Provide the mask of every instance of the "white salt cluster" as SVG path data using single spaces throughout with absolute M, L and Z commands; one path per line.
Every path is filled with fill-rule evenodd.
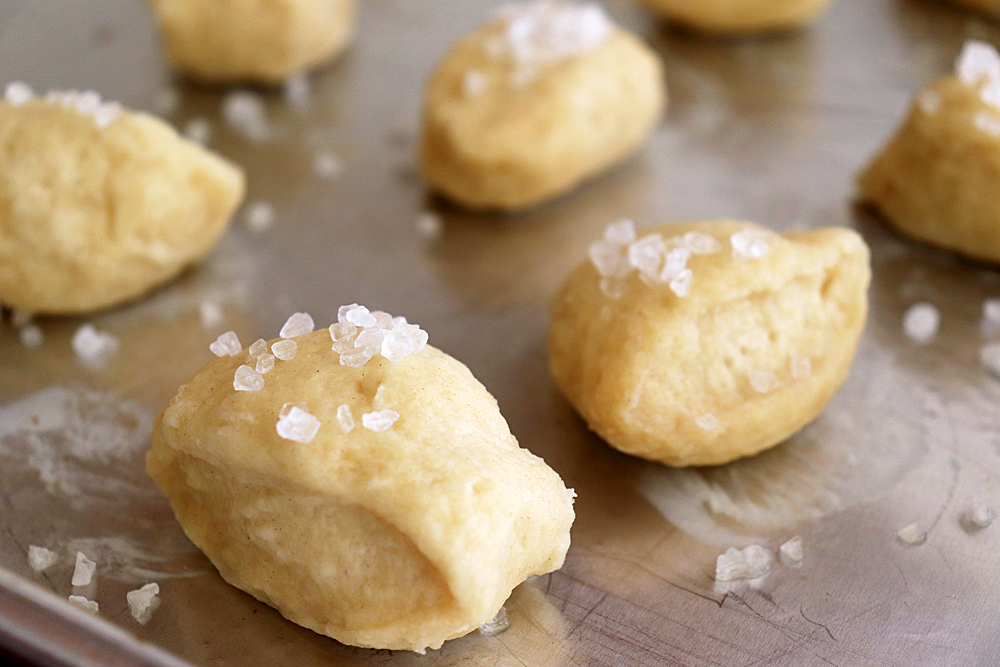
M 18 331 L 21 343 L 26 347 L 32 348 L 40 346 L 44 340 L 44 336 L 42 330 L 38 325 L 32 323 L 21 327 Z
M 221 307 L 216 302 L 206 300 L 199 303 L 199 314 L 201 325 L 204 329 L 214 329 L 222 323 L 223 317 L 223 312 Z
M 229 356 L 234 356 L 242 351 L 242 346 L 236 333 L 232 331 L 228 331 L 217 338 L 210 346 L 210 351 L 218 357 Z
M 108 357 L 118 350 L 119 344 L 118 340 L 113 334 L 98 331 L 92 324 L 84 324 L 75 331 L 71 341 L 72 347 L 79 360 L 85 364 L 95 366 L 102 364 Z
M 786 566 L 795 566 L 801 564 L 804 557 L 804 552 L 803 543 L 801 537 L 795 536 L 790 539 L 781 545 L 779 549 L 779 558 L 782 564 Z
M 718 419 L 714 414 L 709 412 L 702 415 L 696 418 L 695 422 L 698 427 L 703 430 L 709 431 L 717 429 L 719 425 Z
M 808 380 L 812 375 L 812 363 L 810 358 L 799 354 L 791 354 L 791 375 L 793 380 L 797 382 Z
M 222 104 L 222 117 L 226 124 L 231 128 L 253 142 L 264 142 L 270 138 L 271 132 L 266 112 L 266 105 L 260 95 L 244 90 L 236 90 L 226 94 Z
M 29 545 L 28 562 L 31 569 L 37 572 L 41 572 L 46 570 L 54 565 L 58 562 L 59 558 L 57 553 L 46 548 L 33 545 Z
M 344 433 L 349 433 L 355 428 L 355 421 L 352 414 L 350 406 L 346 404 L 341 404 L 337 410 L 337 419 Z
M 296 312 L 290 316 L 280 330 L 279 335 L 282 339 L 288 339 L 304 335 L 312 332 L 315 328 L 314 320 L 308 313 Z
M 730 242 L 733 256 L 739 259 L 758 259 L 766 255 L 769 250 L 769 245 L 765 235 L 759 231 L 754 229 L 744 229 L 731 235 Z
M 188 121 L 183 130 L 184 136 L 189 140 L 200 145 L 204 146 L 208 144 L 211 138 L 211 124 L 206 118 L 196 117 Z
M 903 319 L 903 327 L 905 335 L 911 340 L 919 344 L 929 343 L 937 334 L 940 324 L 940 314 L 937 308 L 928 302 L 921 302 L 911 306 L 905 311 Z
M 967 40 L 955 64 L 956 75 L 967 85 L 978 88 L 981 100 L 985 103 L 1000 109 L 1000 53 L 989 43 L 978 40 Z
M 976 501 L 964 512 L 960 518 L 960 523 L 965 530 L 970 533 L 978 531 L 990 526 L 995 516 L 992 509 L 980 501 Z
M 323 151 L 315 154 L 313 160 L 313 165 L 314 173 L 320 178 L 324 180 L 328 180 L 338 177 L 343 171 L 343 165 L 339 158 L 334 154 L 330 152 Z
M 83 596 L 75 595 L 70 595 L 68 599 L 70 603 L 90 613 L 95 614 L 99 612 L 99 607 L 98 603 Z
M 917 523 L 912 523 L 900 529 L 897 533 L 900 540 L 908 544 L 915 546 L 923 544 L 926 540 L 926 532 L 920 529 Z
M 332 349 L 340 354 L 340 364 L 352 367 L 361 367 L 377 354 L 397 363 L 410 354 L 419 353 L 427 343 L 428 335 L 418 326 L 407 323 L 405 317 L 394 317 L 382 311 L 371 312 L 366 307 L 355 304 L 341 306 L 338 311 L 338 322 L 328 327 L 333 343 Z
M 262 233 L 273 227 L 276 219 L 276 214 L 273 205 L 265 201 L 259 201 L 251 203 L 247 208 L 245 215 L 245 224 L 250 231 L 256 233 Z
M 149 583 L 136 590 L 130 591 L 126 594 L 126 599 L 129 610 L 134 619 L 144 624 L 148 621 L 155 607 L 156 598 L 160 591 L 159 587 L 157 583 Z
M 917 103 L 922 112 L 928 115 L 934 115 L 940 110 L 941 102 L 940 96 L 934 91 L 930 90 L 927 90 L 920 93 L 917 99 Z
M 73 586 L 86 586 L 91 583 L 96 567 L 96 562 L 90 559 L 84 554 L 78 551 L 76 555 L 75 567 L 71 582 Z
M 511 57 L 520 67 L 551 63 L 596 49 L 610 37 L 614 29 L 614 25 L 601 6 L 596 3 L 579 4 L 546 0 L 538 0 L 534 2 L 514 3 L 501 6 L 492 15 L 504 24 L 503 34 L 485 44 L 487 51 L 493 57 Z
M 781 387 L 781 382 L 775 373 L 771 371 L 761 371 L 752 371 L 749 375 L 749 381 L 754 391 L 760 394 L 767 394 L 773 392 Z
M 238 367 L 234 375 L 233 387 L 237 391 L 261 391 L 264 387 L 264 380 L 263 375 L 254 368 L 244 364 Z
M 741 579 L 754 579 L 762 576 L 770 570 L 772 559 L 772 553 L 760 545 L 751 545 L 742 550 L 731 548 L 717 558 L 715 581 L 723 582 Z
M 296 355 L 297 351 L 297 344 L 292 340 L 280 340 L 271 345 L 271 353 L 279 360 L 286 361 L 293 359 Z
M 414 221 L 414 227 L 418 234 L 425 239 L 432 240 L 440 236 L 443 226 L 440 216 L 435 213 L 428 211 L 419 212 Z
M 289 77 L 284 81 L 283 88 L 283 96 L 286 103 L 293 108 L 301 110 L 309 104 L 311 92 L 310 85 L 307 75 L 303 73 L 299 73 Z
M 388 430 L 395 422 L 399 418 L 399 414 L 391 410 L 382 410 L 363 414 L 362 417 L 362 423 L 365 428 L 373 431 L 380 432 Z
M 494 636 L 503 632 L 509 628 L 509 620 L 505 606 L 502 606 L 494 618 L 480 626 L 479 633 L 485 636 Z
M 313 440 L 322 423 L 316 417 L 294 403 L 285 403 L 281 409 L 276 427 L 279 436 L 284 439 L 306 444 Z
M 114 102 L 102 102 L 100 95 L 93 91 L 51 91 L 44 97 L 44 102 L 61 106 L 74 111 L 79 114 L 90 116 L 99 129 L 105 128 L 118 118 L 122 110 L 121 104 Z M 27 103 L 35 99 L 34 93 L 30 87 L 22 82 L 12 82 L 5 88 L 5 101 L 13 106 L 19 106 Z
M 686 265 L 692 254 L 712 254 L 721 250 L 721 244 L 711 235 L 698 232 L 691 232 L 666 239 L 660 234 L 654 233 L 637 240 L 634 224 L 631 220 L 623 219 L 608 225 L 602 239 L 589 246 L 589 258 L 601 276 L 600 289 L 609 298 L 619 299 L 624 293 L 627 278 L 633 270 L 637 270 L 640 278 L 647 286 L 668 285 L 677 296 L 684 297 L 689 294 L 693 273 Z

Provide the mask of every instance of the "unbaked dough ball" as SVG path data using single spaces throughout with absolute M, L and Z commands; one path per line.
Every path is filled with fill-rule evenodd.
M 994 17 L 1000 17 L 1000 0 L 952 0 L 956 3 L 977 10 Z
M 150 115 L 125 111 L 116 103 L 101 102 L 96 93 L 50 93 L 46 99 L 36 98 L 24 84 L 10 84 L 0 105 L 0 303 L 34 313 L 76 313 L 96 310 L 130 300 L 167 281 L 202 258 L 216 242 L 244 195 L 244 175 L 237 166 L 180 137 L 172 127 Z
M 222 357 L 209 363 L 184 385 L 156 421 L 146 469 L 169 500 L 188 537 L 207 555 L 227 581 L 278 609 L 288 619 L 345 643 L 365 647 L 421 651 L 472 631 L 494 617 L 515 586 L 528 577 L 560 568 L 569 545 L 573 494 L 543 461 L 517 445 L 493 398 L 461 362 L 425 344 L 426 336 L 417 326 L 357 306 L 343 308 L 334 329 L 301 334 L 313 325 L 281 333 L 291 339 L 260 342 L 243 352 L 232 333 L 212 346 Z
M 623 452 L 677 466 L 719 464 L 757 453 L 786 439 L 819 414 L 846 377 L 867 314 L 866 291 L 870 277 L 868 248 L 858 234 L 842 227 L 777 234 L 749 223 L 724 221 L 664 225 L 637 239 L 629 220 L 610 225 L 603 240 L 591 245 L 591 259 L 573 272 L 554 301 L 549 343 L 551 369 L 559 386 L 593 431 Z
M 695 30 L 716 33 L 744 33 L 778 31 L 797 28 L 812 23 L 831 0 L 642 0 L 650 9 L 671 21 Z
M 356 7 L 354 0 L 150 0 L 162 30 L 165 49 L 174 66 L 186 75 L 208 82 L 254 81 L 273 83 L 331 60 L 345 48 L 353 32 Z
M 544 1 L 503 6 L 492 21 L 455 44 L 429 80 L 425 95 L 421 158 L 422 171 L 427 182 L 441 194 L 469 208 L 519 210 L 567 192 L 583 180 L 603 171 L 637 149 L 660 119 L 666 101 L 661 65 L 655 54 L 634 36 L 615 26 L 599 6 Z
M 901 127 L 859 177 L 859 186 L 864 197 L 876 206 L 894 228 L 905 235 L 982 260 L 1000 262 L 1000 207 L 997 202 L 1000 191 L 1000 56 L 992 46 L 982 42 L 968 42 L 958 62 L 958 75 L 940 78 L 918 95 Z

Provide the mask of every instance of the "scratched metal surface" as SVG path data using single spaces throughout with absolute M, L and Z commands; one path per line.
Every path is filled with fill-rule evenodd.
M 82 592 L 99 600 L 104 618 L 198 665 L 755 665 L 992 665 L 999 655 L 1000 525 L 969 536 L 957 517 L 977 497 L 999 503 L 1000 385 L 977 365 L 980 303 L 1000 294 L 1000 272 L 896 239 L 873 215 L 854 205 L 853 174 L 890 133 L 920 84 L 948 70 L 966 36 L 1000 41 L 1000 26 L 934 0 L 837 0 L 816 28 L 799 34 L 736 42 L 703 39 L 661 27 L 625 0 L 608 2 L 613 16 L 645 37 L 664 58 L 671 98 L 670 112 L 644 151 L 572 195 L 520 218 L 465 215 L 428 199 L 412 168 L 421 82 L 449 42 L 482 20 L 488 5 L 454 0 L 363 0 L 360 37 L 344 60 L 315 74 L 310 107 L 292 112 L 274 91 L 267 96 L 275 137 L 254 145 L 225 129 L 219 118 L 220 92 L 171 82 L 147 8 L 134 0 L 0 0 L 0 82 L 23 78 L 36 88 L 93 88 L 134 108 L 155 110 L 160 90 L 175 84 L 182 102 L 167 118 L 179 126 L 198 116 L 212 121 L 212 147 L 243 164 L 249 173 L 249 200 L 270 200 L 278 213 L 274 229 L 253 235 L 239 219 L 206 264 L 141 302 L 90 318 L 44 318 L 45 344 L 24 349 L 8 321 L 0 330 L 0 565 L 64 596 L 70 593 L 71 554 L 81 547 L 102 559 L 96 586 Z M 277 613 L 224 583 L 186 540 L 140 467 L 151 417 L 209 356 L 207 345 L 220 331 L 202 328 L 196 306 L 205 298 L 224 304 L 225 324 L 246 341 L 274 335 L 290 311 L 303 310 L 328 323 L 340 304 L 356 301 L 404 315 L 430 332 L 431 342 L 466 363 L 495 396 L 520 443 L 546 459 L 579 494 L 572 546 L 562 571 L 522 584 L 507 603 L 512 627 L 494 639 L 472 634 L 424 657 L 348 648 L 286 622 Z M 857 228 L 873 247 L 872 313 L 850 378 L 823 415 L 791 441 L 755 458 L 712 470 L 669 470 L 618 454 L 589 433 L 554 387 L 545 363 L 546 301 L 607 222 L 627 215 L 646 225 L 672 219 L 729 216 L 755 220 L 777 228 L 838 224 Z M 714 586 L 714 558 L 726 548 L 755 541 L 775 548 L 794 533 L 803 536 L 807 556 L 799 569 L 776 566 L 763 580 Z M 68 339 L 85 320 L 120 337 L 121 349 L 102 369 L 84 368 L 73 357 Z M 944 314 L 938 339 L 921 348 L 904 339 L 899 321 L 906 306 L 921 299 L 937 304 Z M 154 578 L 161 583 L 163 603 L 146 627 L 133 622 L 125 607 L 124 592 Z M 23 552 L 30 543 L 57 548 L 64 560 L 42 576 L 29 571 Z M 312 174 L 312 152 L 329 148 L 345 163 L 342 176 L 327 183 Z M 445 220 L 441 238 L 427 241 L 413 229 L 414 215 L 429 206 Z M 894 534 L 912 521 L 930 530 L 926 545 L 906 547 Z

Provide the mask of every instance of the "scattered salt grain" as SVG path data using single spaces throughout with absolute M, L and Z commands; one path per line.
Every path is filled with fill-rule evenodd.
M 196 117 L 188 121 L 185 125 L 183 131 L 184 136 L 189 140 L 200 145 L 204 146 L 208 144 L 211 138 L 211 124 L 206 118 Z
M 344 433 L 348 433 L 354 429 L 355 423 L 350 406 L 346 404 L 341 404 L 337 410 L 337 419 Z
M 314 416 L 294 404 L 285 404 L 276 426 L 276 430 L 281 438 L 305 444 L 313 440 L 321 425 L 320 421 Z M 291 406 L 286 412 L 285 407 Z
M 1000 137 L 1000 118 L 991 113 L 980 111 L 974 116 L 974 126 L 980 131 L 993 136 Z
M 418 234 L 425 239 L 432 240 L 440 236 L 443 226 L 440 216 L 430 211 L 422 211 L 415 216 L 414 227 Z
M 338 177 L 343 171 L 343 166 L 341 161 L 335 154 L 328 152 L 319 152 L 314 155 L 313 162 L 314 173 L 320 178 L 324 180 L 328 180 Z
M 781 387 L 781 382 L 775 373 L 771 371 L 752 371 L 749 376 L 749 380 L 752 387 L 758 394 L 767 394 L 773 392 Z
M 280 340 L 271 345 L 271 353 L 278 359 L 284 361 L 292 360 L 296 356 L 297 350 L 297 344 L 292 340 Z
M 245 215 L 245 223 L 249 230 L 255 233 L 262 233 L 274 226 L 276 216 L 274 207 L 269 202 L 263 201 L 258 201 L 250 204 L 247 208 Z
M 897 534 L 900 540 L 908 544 L 916 546 L 923 544 L 926 540 L 926 532 L 920 530 L 917 523 L 913 523 L 904 527 L 897 532 Z
M 903 327 L 905 335 L 914 342 L 921 344 L 925 344 L 931 341 L 937 334 L 940 323 L 940 314 L 937 308 L 928 302 L 921 302 L 911 306 L 905 311 L 903 319 Z
M 222 117 L 226 124 L 231 128 L 253 142 L 260 142 L 267 141 L 271 134 L 266 112 L 266 105 L 260 95 L 244 90 L 235 90 L 225 95 L 222 105 Z
M 960 523 L 965 530 L 970 533 L 976 532 L 990 526 L 995 517 L 992 509 L 981 502 L 976 501 L 964 512 L 960 518 Z
M 32 348 L 40 346 L 44 339 L 43 333 L 40 327 L 35 324 L 29 324 L 19 328 L 19 337 L 22 344 L 26 347 Z
M 83 596 L 74 595 L 70 595 L 68 599 L 70 603 L 90 613 L 95 614 L 99 612 L 99 605 L 96 601 L 92 601 Z
M 768 572 L 771 566 L 772 556 L 768 550 L 758 545 L 751 545 L 742 550 L 731 548 L 717 558 L 715 579 L 718 583 L 740 579 L 754 579 L 762 576 Z
M 480 71 L 475 69 L 466 71 L 463 77 L 463 91 L 466 97 L 474 97 L 480 95 L 485 89 L 487 85 L 487 77 Z
M 377 320 L 370 312 L 368 308 L 354 304 L 353 307 L 349 307 L 344 316 L 346 321 L 360 327 L 372 327 L 377 325 Z
M 766 255 L 769 249 L 769 244 L 762 234 L 756 230 L 750 229 L 745 229 L 733 234 L 730 238 L 733 256 L 739 259 L 757 259 Z
M 271 354 L 264 353 L 256 358 L 255 369 L 257 372 L 263 375 L 272 370 L 275 364 L 275 357 Z
M 223 313 L 222 309 L 217 303 L 205 300 L 199 304 L 199 313 L 201 325 L 205 329 L 211 329 L 215 328 L 222 323 L 223 317 Z
M 663 237 L 659 234 L 650 234 L 630 244 L 627 250 L 627 256 L 630 266 L 638 270 L 643 276 L 653 280 L 658 279 L 661 266 L 664 261 L 666 249 Z
M 501 35 L 486 45 L 487 52 L 494 57 L 509 56 L 521 65 L 554 62 L 596 49 L 611 36 L 614 29 L 613 23 L 598 3 L 580 4 L 542 0 L 537 2 L 514 3 L 504 5 L 494 12 L 494 17 L 505 24 Z
M 967 40 L 956 62 L 955 68 L 958 76 L 967 86 L 979 87 L 980 95 L 984 102 L 995 106 L 1000 104 L 1000 55 L 994 47 L 986 42 L 978 40 Z
M 791 375 L 792 379 L 798 382 L 804 381 L 808 379 L 812 376 L 812 363 L 810 358 L 799 354 L 791 354 Z
M 219 357 L 228 356 L 234 356 L 242 351 L 242 346 L 235 331 L 229 331 L 219 336 L 209 347 L 212 353 Z
M 5 101 L 13 106 L 20 106 L 30 101 L 34 98 L 34 94 L 30 86 L 22 82 L 10 82 L 5 89 Z
M 284 81 L 283 90 L 284 101 L 290 106 L 297 109 L 303 109 L 308 105 L 311 93 L 309 80 L 306 74 L 302 73 L 298 73 L 289 77 Z
M 41 572 L 46 570 L 54 565 L 58 562 L 59 558 L 57 553 L 46 548 L 33 545 L 29 545 L 28 562 L 31 569 L 37 572 Z
M 73 336 L 71 341 L 73 349 L 80 361 L 88 365 L 100 365 L 119 348 L 119 343 L 116 337 L 109 333 L 97 331 L 92 324 L 84 324 L 77 329 Z
M 803 543 L 801 537 L 795 536 L 790 539 L 781 545 L 779 549 L 779 557 L 782 564 L 786 566 L 791 566 L 800 564 L 804 557 Z
M 148 621 L 155 607 L 156 598 L 160 591 L 159 587 L 157 583 L 149 583 L 136 590 L 130 591 L 126 594 L 126 599 L 129 610 L 134 619 L 144 624 Z
M 670 289 L 679 297 L 686 297 L 689 293 L 693 275 L 691 268 L 684 268 L 680 273 L 670 280 L 669 285 Z
M 714 414 L 709 412 L 702 415 L 695 419 L 695 422 L 698 427 L 703 430 L 709 431 L 717 429 L 719 425 L 719 420 Z
M 91 584 L 94 573 L 96 569 L 96 562 L 90 559 L 84 554 L 78 551 L 76 555 L 75 566 L 71 582 L 73 586 L 86 586 Z
M 940 97 L 936 92 L 929 90 L 921 92 L 917 99 L 917 103 L 922 112 L 928 115 L 934 115 L 939 111 L 941 103 Z
M 687 248 L 691 253 L 700 255 L 713 254 L 722 251 L 722 246 L 716 238 L 706 233 L 693 231 L 685 233 L 682 239 L 683 246 Z
M 250 345 L 248 352 L 251 357 L 255 358 L 267 353 L 268 348 L 267 343 L 264 339 L 259 339 Z
M 288 339 L 304 335 L 310 333 L 314 330 L 315 326 L 313 319 L 308 313 L 296 312 L 289 317 L 279 332 L 279 336 L 284 339 Z
M 362 417 L 362 423 L 364 427 L 370 430 L 378 432 L 385 431 L 391 427 L 399 417 L 399 414 L 391 410 L 382 410 L 363 414 Z
M 494 636 L 503 632 L 509 628 L 509 620 L 505 606 L 502 606 L 494 618 L 480 626 L 479 633 L 485 636 Z
M 240 365 L 237 369 L 234 375 L 233 387 L 237 391 L 259 391 L 264 388 L 264 377 L 255 369 L 246 365 Z

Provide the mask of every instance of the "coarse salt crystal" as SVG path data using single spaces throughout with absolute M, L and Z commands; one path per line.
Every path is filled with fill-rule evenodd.
M 812 374 L 812 363 L 810 358 L 799 354 L 791 354 L 791 376 L 794 381 L 803 381 L 809 379 Z
M 589 257 L 599 274 L 603 277 L 614 277 L 623 278 L 630 271 L 630 264 L 626 247 L 618 244 L 605 241 L 597 241 L 590 245 L 588 251 Z
M 745 229 L 733 234 L 730 238 L 733 256 L 739 259 L 757 259 L 766 255 L 769 249 L 769 245 L 763 234 L 757 230 L 751 229 Z
M 486 77 L 481 71 L 475 69 L 466 71 L 463 77 L 463 91 L 466 97 L 475 97 L 482 93 L 486 88 L 488 81 Z
M 90 613 L 95 614 L 99 612 L 99 605 L 96 601 L 92 601 L 83 596 L 74 595 L 70 595 L 68 599 L 70 603 Z
M 54 565 L 58 562 L 59 558 L 57 553 L 46 548 L 33 545 L 29 545 L 28 562 L 31 569 L 37 572 L 41 572 L 46 570 Z
M 329 330 L 333 344 L 332 349 L 341 353 L 348 352 L 354 349 L 355 342 L 358 332 L 358 326 L 347 321 L 335 323 L 330 325 Z
M 267 342 L 263 339 L 258 339 L 250 346 L 248 352 L 251 357 L 258 357 L 263 354 L 266 354 L 268 349 Z
M 346 312 L 345 317 L 346 321 L 360 327 L 371 327 L 377 325 L 377 320 L 370 312 L 368 308 L 357 305 Z
M 963 528 L 968 532 L 972 533 L 990 526 L 994 518 L 994 514 L 993 510 L 981 502 L 976 501 L 961 515 L 960 522 Z
M 344 433 L 348 433 L 354 429 L 355 423 L 349 404 L 341 404 L 337 410 L 337 419 Z
M 211 329 L 217 327 L 223 321 L 223 313 L 222 309 L 217 303 L 205 300 L 199 304 L 199 314 L 201 325 L 204 329 Z
M 405 324 L 406 322 L 405 318 L 393 318 L 390 314 L 383 311 L 374 311 L 370 314 L 377 320 L 375 326 L 387 330 L 391 330 L 396 324 L 401 323 Z
M 185 125 L 183 131 L 184 136 L 189 140 L 200 145 L 204 146 L 208 144 L 211 138 L 211 124 L 206 118 L 196 117 L 188 121 Z
M 285 406 L 291 405 L 290 409 L 284 414 L 279 416 L 276 429 L 281 438 L 305 444 L 313 440 L 321 425 L 320 421 L 314 416 L 294 404 L 285 404 Z
M 1000 80 L 1000 55 L 992 45 L 984 41 L 970 39 L 965 42 L 955 65 L 956 73 L 965 84 L 972 86 L 978 85 L 984 78 L 988 84 Z
M 138 589 L 126 593 L 126 599 L 129 610 L 134 619 L 144 624 L 148 621 L 154 609 L 156 598 L 160 591 L 159 587 L 157 583 L 148 583 Z
M 262 233 L 273 227 L 276 217 L 275 209 L 269 202 L 263 201 L 250 203 L 245 214 L 245 223 L 249 230 L 255 233 Z
M 224 97 L 222 105 L 222 116 L 227 125 L 253 142 L 260 142 L 267 141 L 271 135 L 266 112 L 266 105 L 260 95 L 244 90 L 236 90 L 229 93 Z
M 314 330 L 315 326 L 313 319 L 308 313 L 297 312 L 290 316 L 279 332 L 279 336 L 284 339 L 292 338 L 304 335 L 310 333 Z
M 801 537 L 795 536 L 790 539 L 781 545 L 779 549 L 779 556 L 781 563 L 787 566 L 800 564 L 804 557 L 803 543 Z
M 669 281 L 669 288 L 679 297 L 686 297 L 689 293 L 691 284 L 693 277 L 693 273 L 690 268 L 686 268 Z
M 425 239 L 432 240 L 440 236 L 443 226 L 440 216 L 430 211 L 422 211 L 415 216 L 414 227 L 418 234 Z
M 919 528 L 917 523 L 912 523 L 899 530 L 897 534 L 900 540 L 908 544 L 916 546 L 923 544 L 926 540 L 926 533 Z
M 709 412 L 702 415 L 696 418 L 695 422 L 698 427 L 703 430 L 709 431 L 717 429 L 719 425 L 719 420 L 713 413 Z
M 629 264 L 646 276 L 656 279 L 660 271 L 660 267 L 664 260 L 666 249 L 663 237 L 659 234 L 650 234 L 628 245 L 627 254 Z
M 255 369 L 246 365 L 240 365 L 237 369 L 234 375 L 233 387 L 237 391 L 259 391 L 264 388 L 264 377 Z
M 681 238 L 683 246 L 687 248 L 691 253 L 701 255 L 712 254 L 722 251 L 722 244 L 712 235 L 706 233 L 693 231 L 685 233 Z
M 974 116 L 974 125 L 979 130 L 990 135 L 1000 137 L 1000 118 L 991 113 L 980 111 Z
M 628 245 L 635 241 L 637 237 L 634 222 L 630 219 L 621 219 L 611 223 L 606 226 L 603 237 L 605 241 L 618 245 Z
M 927 90 L 919 94 L 917 99 L 917 103 L 922 112 L 928 115 L 934 115 L 939 111 L 941 103 L 941 98 L 935 91 Z
M 773 392 L 781 387 L 781 382 L 775 373 L 771 371 L 752 371 L 749 375 L 749 380 L 752 387 L 758 394 L 767 394 Z
M 940 314 L 937 308 L 928 302 L 921 302 L 911 306 L 905 311 L 903 319 L 903 327 L 905 335 L 913 341 L 919 344 L 925 344 L 931 341 L 937 334 L 940 323 Z
M 297 350 L 297 343 L 292 340 L 281 340 L 272 344 L 271 349 L 272 354 L 278 359 L 284 361 L 292 360 L 296 356 Z
M 71 582 L 73 586 L 86 586 L 91 584 L 94 573 L 96 569 L 96 562 L 90 559 L 84 554 L 78 551 L 76 555 L 75 566 Z
M 122 106 L 116 102 L 102 102 L 99 94 L 93 91 L 71 91 L 50 91 L 45 98 L 46 103 L 58 105 L 82 115 L 90 116 L 98 129 L 103 129 L 116 120 L 122 111 Z
M 1000 299 L 984 299 L 982 306 L 982 316 L 985 321 L 992 324 L 1000 325 Z
M 77 329 L 72 338 L 72 346 L 78 358 L 84 363 L 90 365 L 99 365 L 118 349 L 119 345 L 118 339 L 110 333 L 100 332 L 91 324 L 84 324 Z
M 256 358 L 255 369 L 257 372 L 263 375 L 272 370 L 275 365 L 275 359 L 274 355 L 265 353 Z
M 487 52 L 494 56 L 508 55 L 522 65 L 553 62 L 574 56 L 595 49 L 610 37 L 615 27 L 601 6 L 595 3 L 579 4 L 543 0 L 534 2 L 507 4 L 495 11 L 494 16 L 505 24 L 502 37 L 487 44 Z
M 340 353 L 340 363 L 345 366 L 358 368 L 364 366 L 375 355 L 376 351 L 369 347 L 360 347 L 352 350 Z
M 5 89 L 5 101 L 13 106 L 19 106 L 33 100 L 34 94 L 30 86 L 22 82 L 10 82 Z
M 307 75 L 303 73 L 297 73 L 285 79 L 283 87 L 283 95 L 286 103 L 296 109 L 303 109 L 308 105 L 310 97 L 310 84 Z
M 210 351 L 218 357 L 229 356 L 234 356 L 242 351 L 242 346 L 235 332 L 232 330 L 220 335 L 210 346 Z
M 739 579 L 755 579 L 762 576 L 768 572 L 771 566 L 772 556 L 768 550 L 758 545 L 751 545 L 742 550 L 731 548 L 717 558 L 715 581 L 724 582 Z
M 29 324 L 19 328 L 19 337 L 22 344 L 26 347 L 38 347 L 43 343 L 44 337 L 41 328 L 35 324 Z
M 391 427 L 399 417 L 399 414 L 391 410 L 382 410 L 363 414 L 362 417 L 362 423 L 364 427 L 370 430 L 378 432 L 385 431 Z
M 485 636 L 494 636 L 503 632 L 509 628 L 509 620 L 505 606 L 502 606 L 494 618 L 480 626 L 479 633 Z
M 343 165 L 339 158 L 333 153 L 324 151 L 315 154 L 313 160 L 313 166 L 314 172 L 320 179 L 329 180 L 335 178 L 343 172 Z

